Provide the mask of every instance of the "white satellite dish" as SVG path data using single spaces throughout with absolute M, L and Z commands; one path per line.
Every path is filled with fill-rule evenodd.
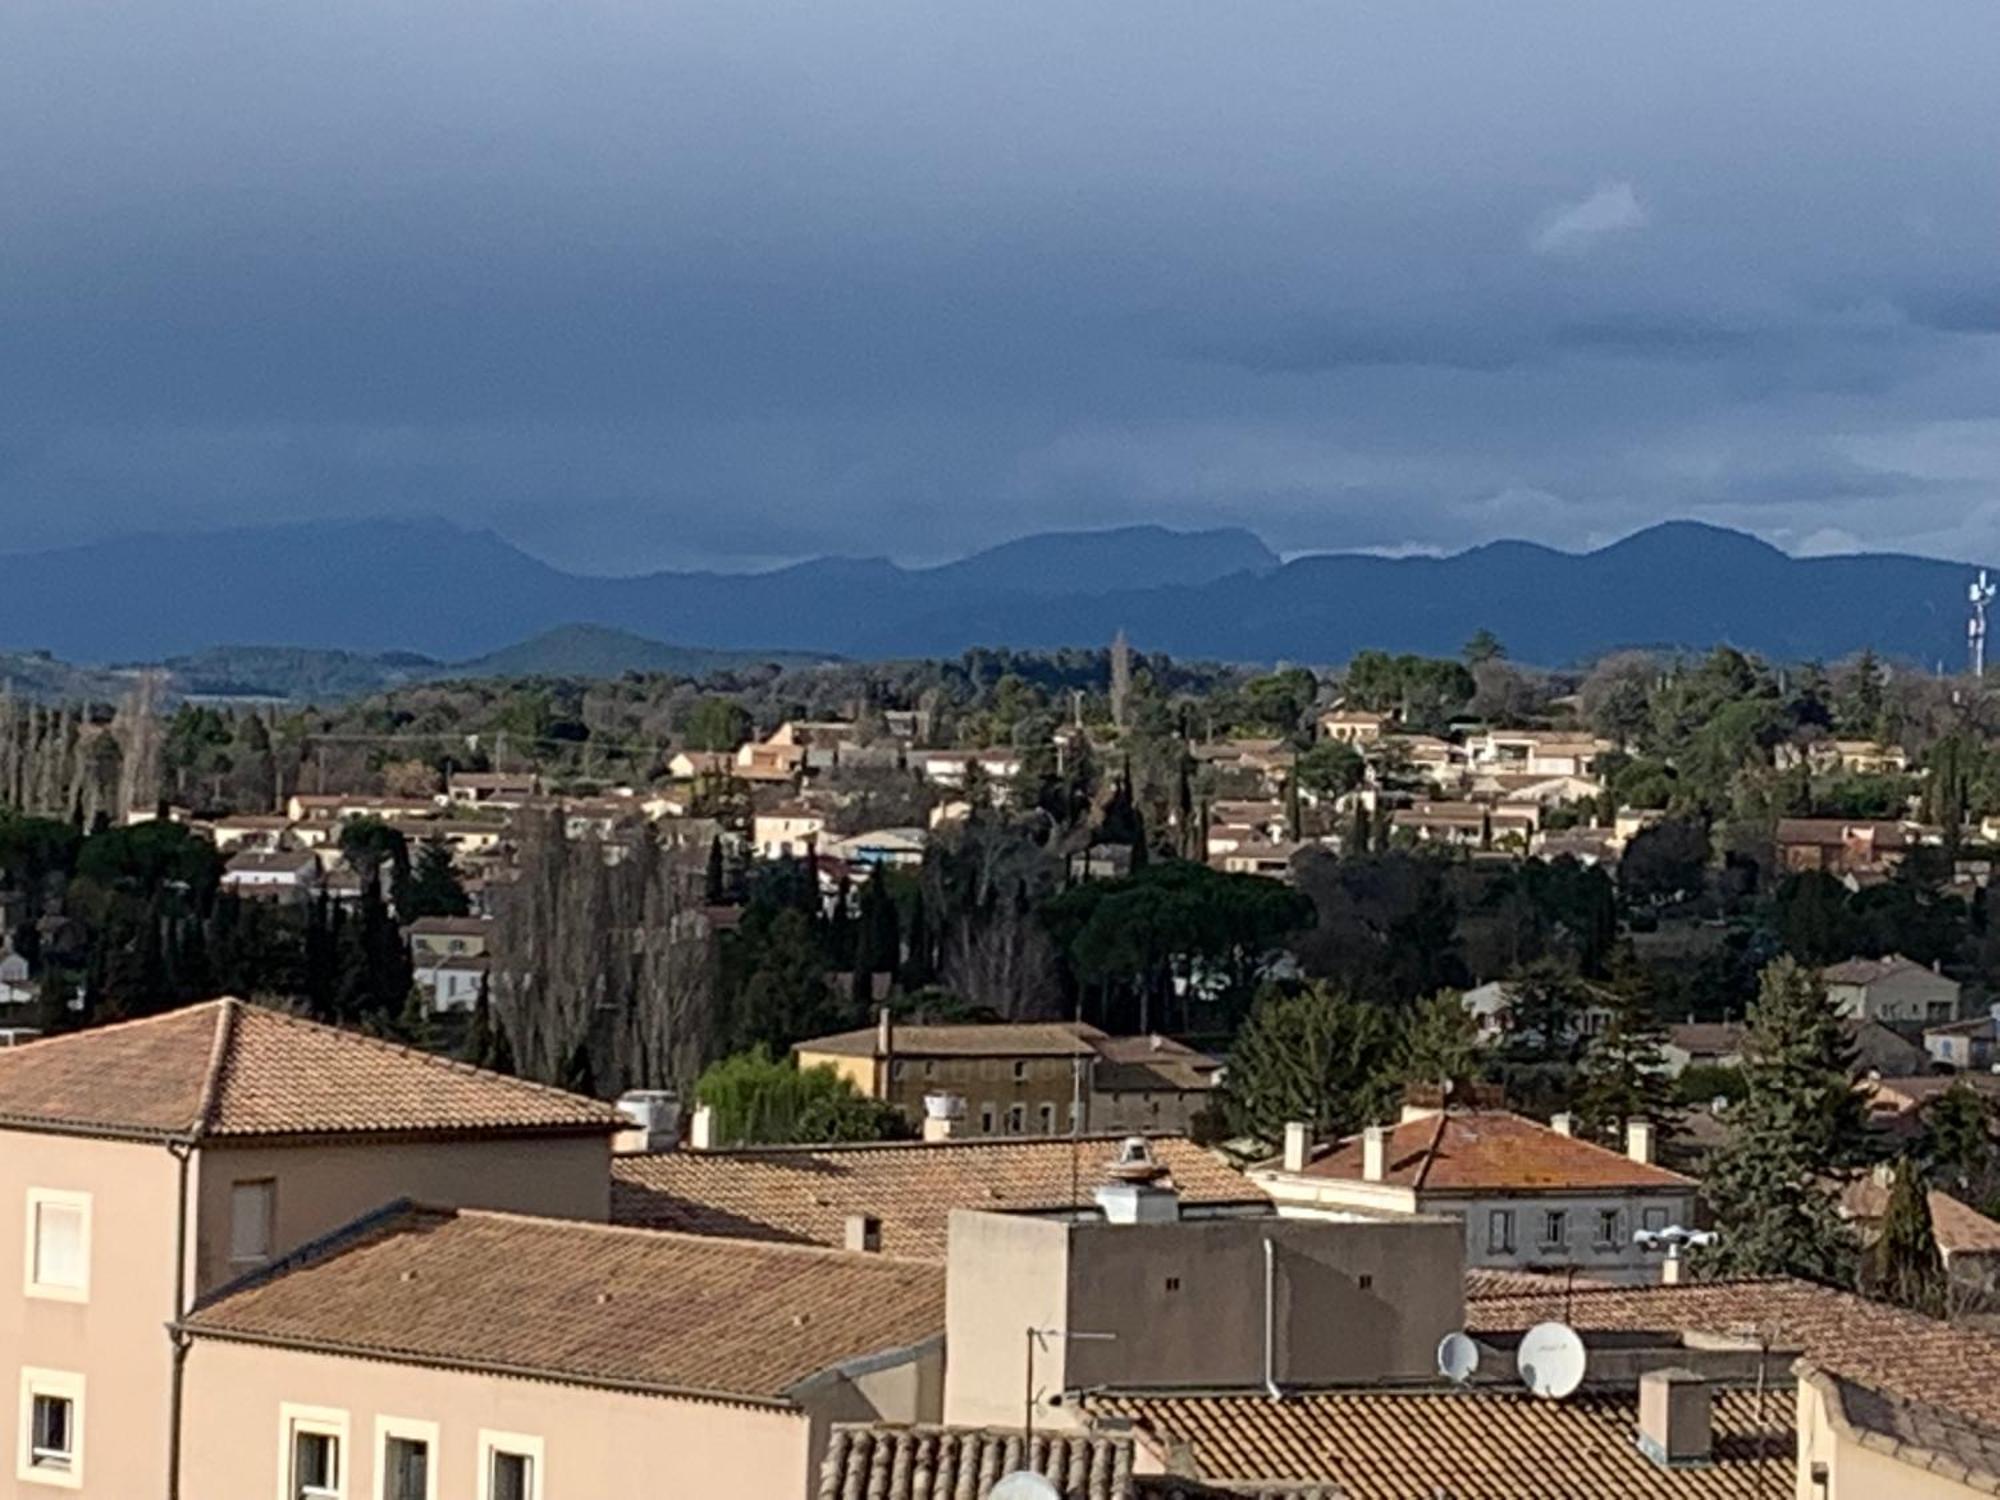
M 1561 1322 L 1545 1322 L 1532 1328 L 1523 1336 L 1516 1354 L 1517 1368 L 1524 1385 L 1537 1397 L 1559 1400 L 1573 1393 L 1581 1383 L 1586 1369 L 1586 1352 L 1581 1339 L 1573 1329 Z
M 989 1500 L 1061 1500 L 1061 1494 L 1053 1482 L 1038 1473 L 1019 1469 L 1000 1478 L 989 1493 Z
M 1437 1362 L 1440 1373 L 1455 1384 L 1463 1385 L 1478 1369 L 1480 1358 L 1477 1344 L 1463 1332 L 1455 1331 L 1444 1336 L 1437 1349 Z

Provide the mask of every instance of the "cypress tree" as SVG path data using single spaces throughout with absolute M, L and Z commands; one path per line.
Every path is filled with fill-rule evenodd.
M 1791 958 L 1781 958 L 1763 971 L 1758 998 L 1750 1007 L 1744 1066 L 1745 1098 L 1731 1111 L 1732 1137 L 1715 1155 L 1703 1187 L 1721 1235 L 1719 1246 L 1702 1254 L 1702 1269 L 1724 1275 L 1791 1275 L 1834 1284 L 1851 1284 L 1856 1248 L 1824 1181 L 1858 1167 L 1865 1153 L 1865 1115 L 1853 1084 L 1853 1056 L 1844 1026 L 1817 976 Z
M 1880 1230 L 1863 1261 L 1862 1289 L 1884 1300 L 1930 1316 L 1942 1316 L 1946 1307 L 1946 1275 L 1936 1240 L 1926 1187 L 1913 1162 L 1906 1157 L 1897 1163 Z
M 1600 1138 L 1621 1139 L 1632 1120 L 1659 1122 L 1667 1117 L 1673 1102 L 1663 1049 L 1666 1033 L 1656 1016 L 1642 976 L 1635 972 L 1621 975 L 1621 983 L 1603 996 L 1610 1001 L 1610 1014 L 1604 1029 L 1591 1039 L 1581 1063 L 1582 1083 L 1577 1102 L 1587 1131 Z
M 722 845 L 719 836 L 711 839 L 708 851 L 705 879 L 705 900 L 708 905 L 718 905 L 723 902 L 725 893 L 725 869 Z

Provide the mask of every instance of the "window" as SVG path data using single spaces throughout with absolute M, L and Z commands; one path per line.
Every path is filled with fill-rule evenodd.
M 544 1447 L 541 1439 L 517 1434 L 483 1431 L 480 1435 L 480 1485 L 477 1500 L 541 1500 Z
M 1660 1230 L 1667 1227 L 1667 1210 L 1663 1207 L 1647 1207 L 1642 1210 L 1642 1227 L 1648 1230 Z
M 1045 1103 L 1040 1106 L 1041 1133 L 1046 1136 L 1053 1136 L 1056 1132 L 1057 1107 L 1052 1103 Z
M 1015 1061 L 1012 1065 L 1012 1076 L 1015 1081 L 1025 1081 L 1028 1075 L 1028 1064 L 1024 1061 Z
M 72 1489 L 81 1488 L 83 1481 L 84 1377 L 74 1373 L 28 1368 L 21 1374 L 17 1477 L 24 1482 Z
M 1597 1229 L 1596 1244 L 1603 1246 L 1616 1246 L 1620 1240 L 1620 1212 L 1616 1209 L 1602 1209 L 1597 1212 Z
M 438 1445 L 437 1424 L 393 1417 L 379 1417 L 377 1421 L 378 1445 L 381 1457 L 377 1472 L 374 1500 L 436 1500 L 435 1457 Z
M 1491 1210 L 1489 1214 L 1488 1237 L 1488 1248 L 1490 1252 L 1511 1253 L 1514 1249 L 1514 1214 L 1508 1210 Z
M 1026 1124 L 1025 1105 L 1018 1103 L 1008 1106 L 1006 1132 L 1011 1135 L 1020 1135 L 1024 1133 Z
M 274 1232 L 276 1183 L 272 1178 L 237 1182 L 231 1188 L 230 1211 L 230 1259 L 233 1264 L 261 1264 L 270 1258 Z
M 1567 1235 L 1567 1220 L 1566 1211 L 1544 1211 L 1543 1218 L 1541 1244 L 1545 1246 L 1560 1246 L 1566 1243 Z
M 91 1199 L 88 1194 L 33 1188 L 27 1196 L 25 1263 L 25 1291 L 30 1296 L 69 1301 L 87 1301 L 89 1280 Z
M 344 1411 L 288 1405 L 280 1406 L 281 1464 L 285 1479 L 283 1500 L 345 1500 L 345 1453 L 349 1419 Z
M 995 1106 L 990 1103 L 983 1103 L 980 1108 L 981 1131 L 983 1135 L 993 1135 L 995 1128 Z

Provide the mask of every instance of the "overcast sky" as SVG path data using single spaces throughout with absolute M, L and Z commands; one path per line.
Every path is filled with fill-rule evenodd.
M 319 517 L 433 514 L 492 528 L 552 562 L 590 571 L 757 564 L 825 551 L 932 559 L 1031 530 L 1146 522 L 1250 525 L 1277 549 L 1449 549 L 1508 535 L 1582 548 L 1672 515 L 1743 526 L 1796 551 L 1895 548 L 2000 561 L 2000 8 L 1992 0 L 1555 3 L 820 0 L 359 0 L 5 1 L 0 41 L 0 547 L 31 548 L 138 530 Z

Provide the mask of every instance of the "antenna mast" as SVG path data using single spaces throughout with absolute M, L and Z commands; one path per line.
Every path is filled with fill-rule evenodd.
M 1976 678 L 1983 677 L 1985 664 L 1985 647 L 1987 631 L 1986 608 L 1995 599 L 1996 591 L 1986 570 L 1981 569 L 1975 581 L 1967 588 L 1971 612 L 1967 625 L 1967 634 L 1971 673 Z

